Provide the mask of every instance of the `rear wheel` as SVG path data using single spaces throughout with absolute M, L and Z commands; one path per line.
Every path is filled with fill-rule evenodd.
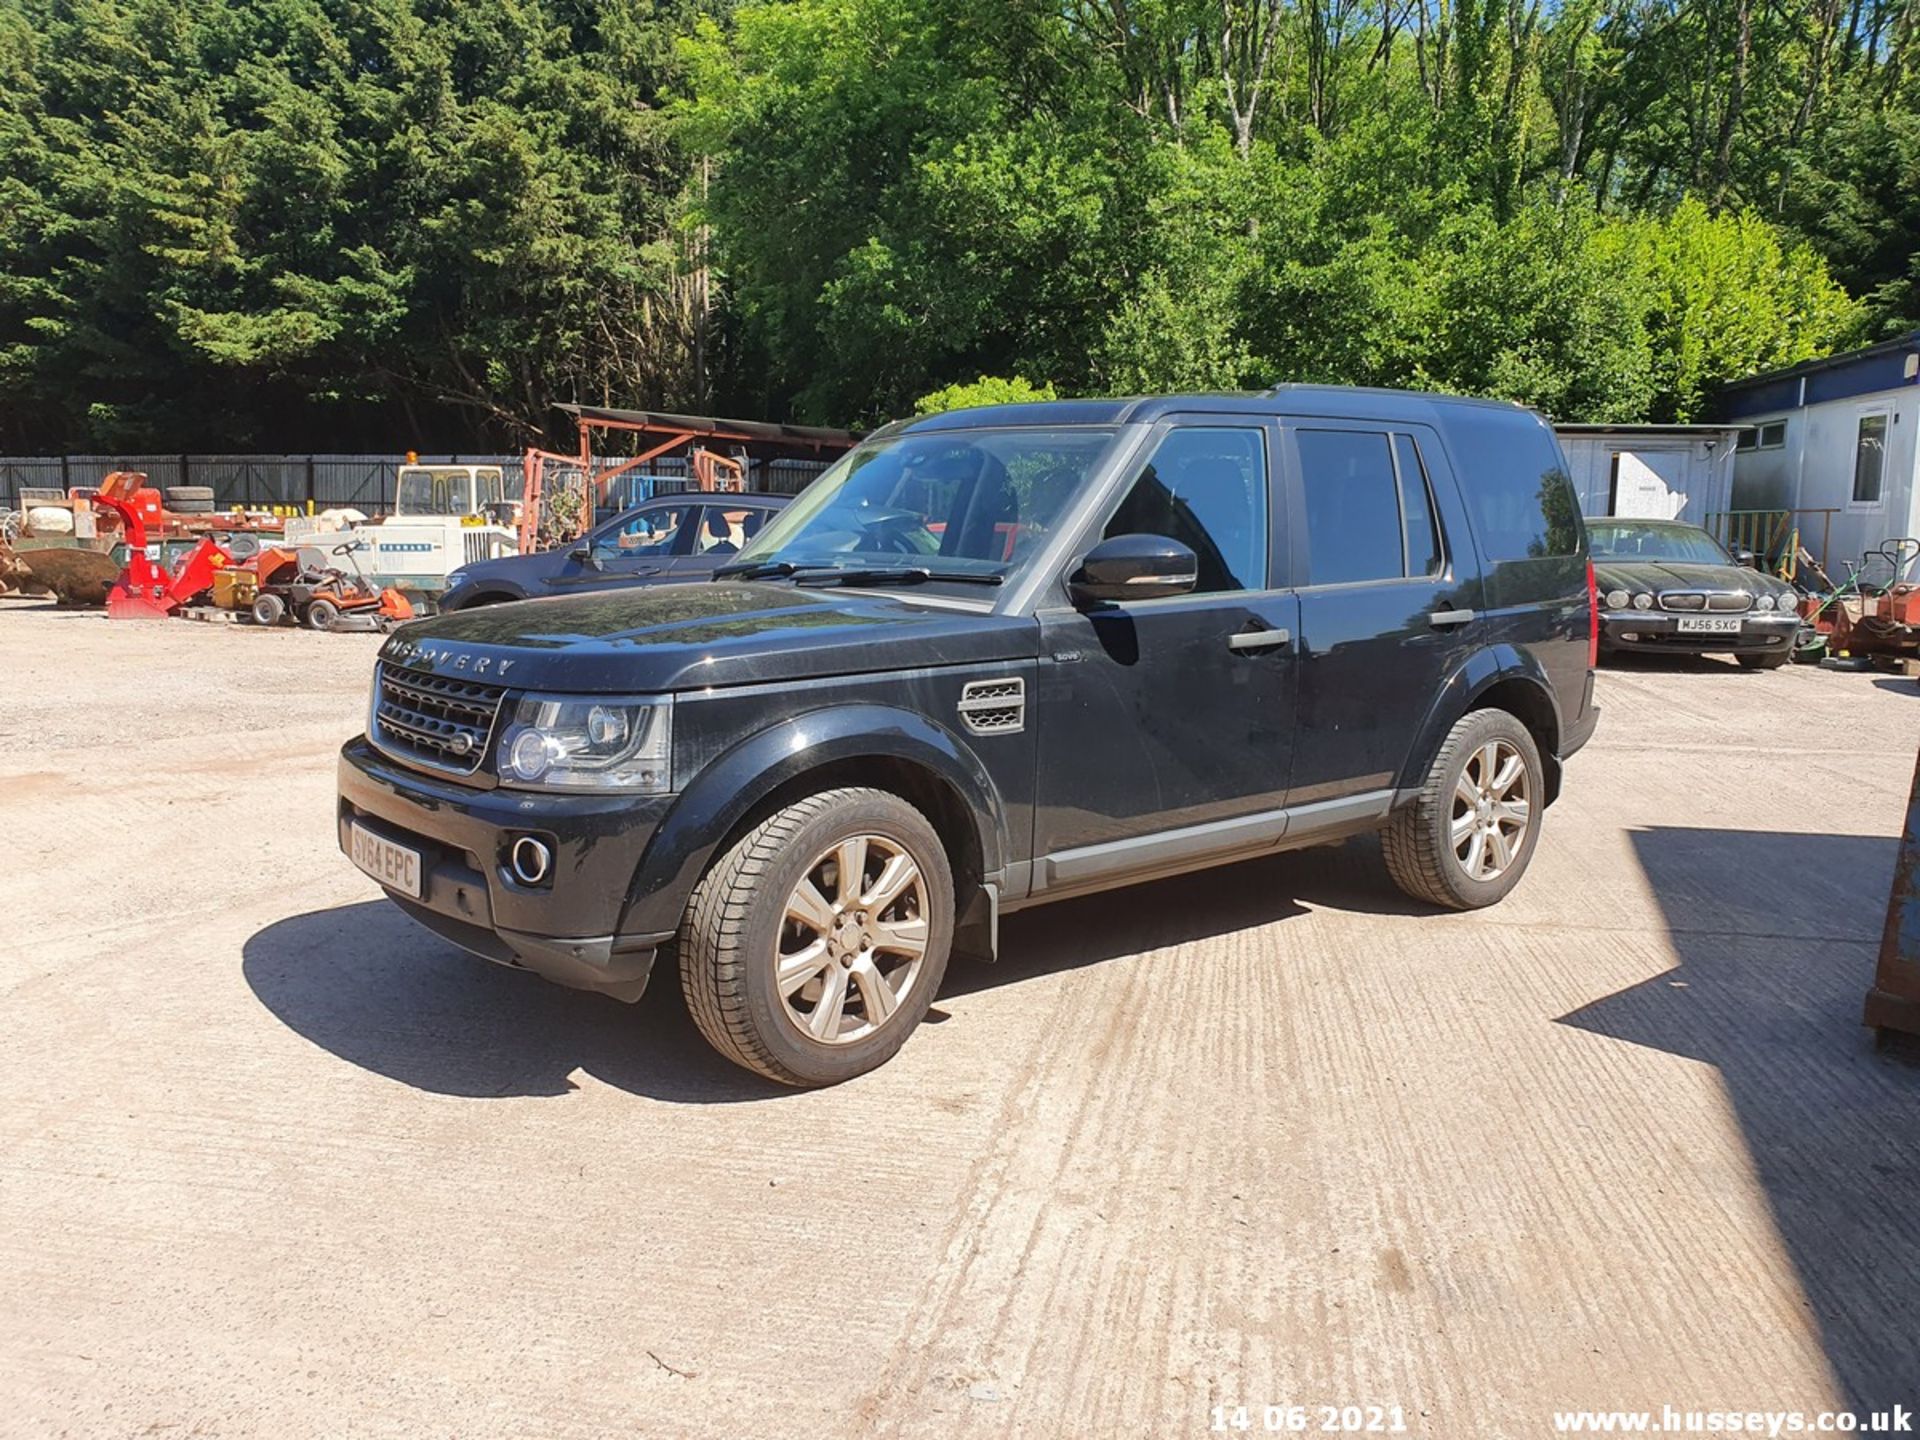
M 270 593 L 257 594 L 251 608 L 252 617 L 255 623 L 265 626 L 279 625 L 285 614 L 286 607 L 283 599 L 278 595 Z
M 1478 909 L 1503 899 L 1524 874 L 1536 844 L 1544 792 L 1542 763 L 1532 735 L 1516 717 L 1502 709 L 1474 710 L 1457 722 L 1439 749 L 1417 800 L 1397 813 L 1383 834 L 1383 850 L 1392 879 L 1408 895 L 1451 909 Z
M 1752 654 L 1748 653 L 1737 654 L 1735 658 L 1742 668 L 1758 670 L 1772 670 L 1784 667 L 1792 657 L 1792 650 L 1784 649 L 1777 653 Z
M 682 984 L 690 1012 L 704 1037 L 730 1061 L 795 1087 L 833 1084 L 869 1071 L 893 1056 L 924 1016 L 944 976 L 953 930 L 953 881 L 944 846 L 924 815 L 896 795 L 868 788 L 841 788 L 813 794 L 778 811 L 741 837 L 706 873 L 689 902 L 677 940 Z

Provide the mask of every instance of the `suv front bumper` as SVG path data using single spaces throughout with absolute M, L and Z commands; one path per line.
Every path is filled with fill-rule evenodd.
M 493 962 L 529 970 L 568 986 L 636 1001 L 647 987 L 657 947 L 673 932 L 623 933 L 620 926 L 639 862 L 673 796 L 555 795 L 504 789 L 477 789 L 422 775 L 386 759 L 361 736 L 343 746 L 338 767 L 337 841 L 349 855 L 352 825 L 420 853 L 421 894 L 415 897 L 382 887 L 411 916 L 460 947 Z M 554 857 L 544 884 L 529 887 L 514 876 L 506 860 L 514 839 L 531 834 L 547 843 Z

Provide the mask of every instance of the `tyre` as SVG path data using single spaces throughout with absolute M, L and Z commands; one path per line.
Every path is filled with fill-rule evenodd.
M 286 610 L 284 600 L 278 595 L 270 593 L 257 594 L 251 608 L 252 617 L 255 623 L 265 626 L 278 625 L 284 617 Z
M 302 619 L 307 628 L 316 631 L 327 631 L 331 629 L 340 612 L 337 606 L 331 601 L 320 597 L 310 602 L 303 614 Z
M 793 1087 L 832 1085 L 872 1070 L 894 1055 L 923 1018 L 945 974 L 954 923 L 953 881 L 948 858 L 938 834 L 918 810 L 891 792 L 842 787 L 801 798 L 757 824 L 711 865 L 689 901 L 676 942 L 686 1004 L 703 1036 L 728 1060 Z
M 1784 667 L 1792 659 L 1792 650 L 1784 649 L 1777 653 L 1755 654 L 1736 654 L 1736 659 L 1741 668 L 1753 670 L 1774 670 Z
M 215 507 L 215 497 L 213 487 L 199 486 L 177 486 L 166 488 L 163 493 L 166 507 L 173 512 L 183 514 L 211 514 Z
M 1534 739 L 1519 719 L 1502 709 L 1473 710 L 1454 725 L 1435 756 L 1417 800 L 1396 813 L 1383 834 L 1383 851 L 1392 880 L 1410 896 L 1450 909 L 1465 910 L 1492 905 L 1508 894 L 1524 874 L 1536 844 L 1545 792 L 1543 769 Z

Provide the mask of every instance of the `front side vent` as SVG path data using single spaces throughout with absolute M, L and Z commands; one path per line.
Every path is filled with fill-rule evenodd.
M 958 708 L 964 725 L 969 732 L 979 735 L 1015 734 L 1024 728 L 1025 706 L 1024 679 L 1016 677 L 970 682 L 964 686 Z

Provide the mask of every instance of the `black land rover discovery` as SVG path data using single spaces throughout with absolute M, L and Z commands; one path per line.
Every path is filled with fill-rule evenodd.
M 674 954 L 691 1013 L 708 1040 L 735 1062 L 797 1086 L 846 1080 L 889 1059 L 924 1016 L 953 952 L 992 956 L 1000 915 L 1025 906 L 1377 829 L 1397 884 L 1434 905 L 1468 909 L 1499 901 L 1524 874 L 1567 758 L 1591 735 L 1596 607 L 1582 523 L 1554 436 L 1538 415 L 1514 406 L 1404 393 L 1285 386 L 1266 394 L 1043 403 L 956 412 L 883 429 L 821 476 L 712 581 L 485 608 L 408 625 L 382 647 L 366 734 L 345 745 L 339 769 L 341 846 L 419 921 L 478 955 L 631 1001 L 664 951 Z

